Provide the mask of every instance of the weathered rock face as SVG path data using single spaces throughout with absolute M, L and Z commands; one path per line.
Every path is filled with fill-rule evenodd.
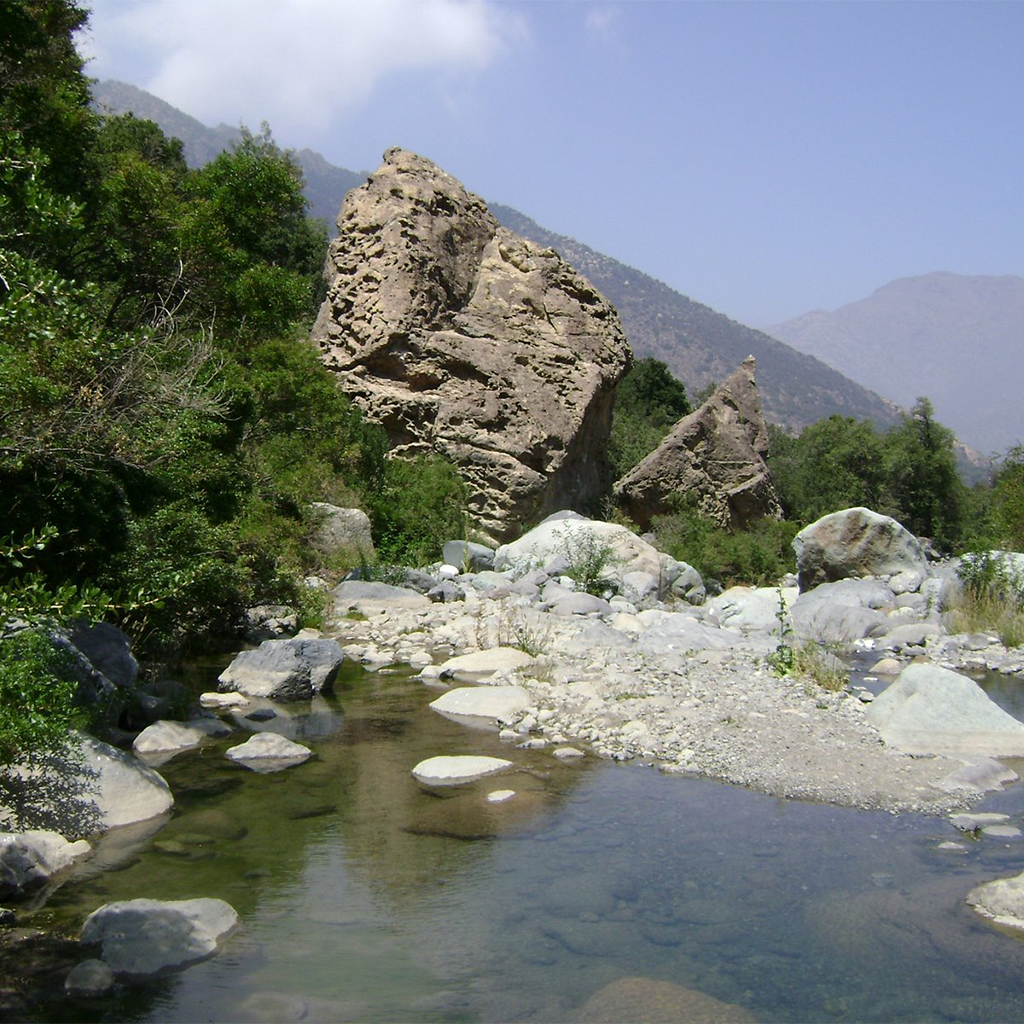
M 767 468 L 768 436 L 754 377 L 755 361 L 750 356 L 699 409 L 679 421 L 663 442 L 615 485 L 615 497 L 630 516 L 646 530 L 654 516 L 670 511 L 669 498 L 680 493 L 694 493 L 699 512 L 722 526 L 743 526 L 759 518 L 781 518 L 781 508 Z
M 326 366 L 337 372 L 340 386 L 374 420 L 386 429 L 396 455 L 437 452 L 455 462 L 470 488 L 470 511 L 481 527 L 502 540 L 514 534 L 520 524 L 563 506 L 583 507 L 599 497 L 610 482 L 606 455 L 614 387 L 631 363 L 631 354 L 616 313 L 607 301 L 553 251 L 542 249 L 499 226 L 482 201 L 428 160 L 394 148 L 364 186 L 348 193 L 338 219 L 339 236 L 332 244 L 328 261 L 329 291 L 312 332 Z

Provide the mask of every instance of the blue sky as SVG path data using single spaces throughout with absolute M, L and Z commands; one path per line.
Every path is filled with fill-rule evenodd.
M 398 144 L 428 156 L 485 198 L 516 207 L 551 230 L 572 236 L 743 322 L 761 326 L 861 298 L 894 278 L 934 271 L 1024 275 L 1024 119 L 1020 110 L 1024 89 L 1024 3 L 757 3 L 414 0 L 94 0 L 91 30 L 80 40 L 93 76 L 119 78 L 149 90 L 207 123 L 269 122 L 280 144 L 319 150 L 332 162 L 354 169 L 374 169 L 386 147 Z

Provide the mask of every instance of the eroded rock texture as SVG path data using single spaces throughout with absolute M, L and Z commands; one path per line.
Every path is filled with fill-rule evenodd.
M 482 528 L 501 540 L 514 535 L 522 524 L 562 507 L 586 507 L 600 497 L 610 482 L 606 453 L 614 388 L 632 360 L 616 311 L 599 293 L 552 250 L 543 249 L 500 227 L 483 202 L 427 159 L 393 148 L 365 185 L 348 193 L 338 217 L 338 233 L 328 256 L 329 291 L 312 333 L 327 366 L 338 373 L 339 384 L 369 416 L 387 430 L 395 456 L 436 452 L 454 461 L 471 488 L 470 512 Z
M 756 361 L 750 356 L 701 407 L 679 421 L 661 444 L 615 485 L 616 500 L 635 521 L 647 529 L 653 516 L 669 512 L 672 495 L 693 493 L 699 513 L 724 527 L 740 527 L 762 517 L 781 518 L 781 508 L 767 468 L 768 436 L 754 377 Z

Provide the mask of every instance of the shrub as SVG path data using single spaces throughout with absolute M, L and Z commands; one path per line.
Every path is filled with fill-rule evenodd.
M 608 587 L 607 573 L 616 563 L 617 559 L 612 546 L 602 541 L 591 528 L 574 528 L 567 523 L 558 533 L 558 550 L 565 558 L 568 564 L 564 574 L 573 579 L 579 589 L 599 597 Z
M 961 590 L 952 600 L 946 611 L 946 626 L 952 632 L 991 632 L 996 634 L 1006 647 L 1017 647 L 1024 644 L 1024 575 L 1016 572 L 1004 554 L 997 552 L 974 552 L 963 556 L 957 570 Z
M 0 640 L 0 765 L 6 765 L 19 758 L 62 747 L 76 713 L 74 702 L 77 685 L 71 673 L 71 656 L 55 647 L 43 631 L 38 629 L 24 629 Z

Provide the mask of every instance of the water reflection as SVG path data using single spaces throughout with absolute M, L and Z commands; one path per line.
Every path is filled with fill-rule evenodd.
M 764 1021 L 1024 1020 L 1021 986 L 1024 945 L 992 930 L 963 906 L 963 896 L 978 881 L 1024 869 L 1024 843 L 966 840 L 964 853 L 939 851 L 938 843 L 959 836 L 941 819 L 871 813 L 779 800 L 720 784 L 593 761 L 566 766 L 544 751 L 512 751 L 493 734 L 464 728 L 426 709 L 435 694 L 399 675 L 349 678 L 337 697 L 317 709 L 317 729 L 329 721 L 315 760 L 276 775 L 256 776 L 224 759 L 225 740 L 181 755 L 163 768 L 179 799 L 173 820 L 122 871 L 65 885 L 45 914 L 76 923 L 103 901 L 145 895 L 168 899 L 216 895 L 237 907 L 245 928 L 222 955 L 179 975 L 94 1010 L 65 1007 L 73 1019 L 222 1020 L 569 1020 L 586 1011 L 603 1020 L 592 997 L 620 979 L 651 979 L 649 999 L 713 997 Z M 417 786 L 409 771 L 424 756 L 468 752 L 513 758 L 516 771 L 437 794 Z M 1024 790 L 1017 785 L 985 805 L 1021 816 Z M 491 789 L 515 789 L 518 796 L 506 804 L 487 804 L 484 794 Z M 629 982 L 631 998 L 643 998 L 643 982 Z

